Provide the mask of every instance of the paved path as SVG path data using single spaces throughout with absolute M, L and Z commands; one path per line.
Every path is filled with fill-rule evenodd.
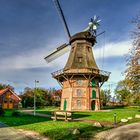
M 110 129 L 110 130 L 98 133 L 95 137 L 94 140 L 140 140 L 140 122 L 138 123 L 128 124 L 128 125 L 117 127 L 119 128 Z
M 12 127 L 10 127 L 0 122 L 0 140 L 48 140 L 48 138 L 40 135 L 41 134 L 31 131 L 26 131 L 21 129 L 19 130 L 15 129 Z
M 31 115 L 35 115 L 34 114 L 33 110 L 20 110 L 21 112 L 26 113 Z M 38 113 L 35 113 L 36 116 L 45 117 L 49 117 L 50 119 L 51 115 Z
M 30 139 L 26 137 L 26 136 L 19 133 L 16 129 L 9 127 L 6 125 L 0 122 L 0 140 L 30 140 Z

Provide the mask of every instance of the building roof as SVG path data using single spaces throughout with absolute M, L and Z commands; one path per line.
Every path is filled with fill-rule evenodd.
M 3 89 L 0 90 L 0 95 L 1 95 L 7 91 L 9 89 L 7 88 Z
M 69 57 L 66 64 L 64 68 L 65 71 L 71 69 L 87 69 L 91 68 L 98 69 L 98 67 L 94 58 L 92 50 L 92 46 L 96 41 L 94 37 L 89 37 L 92 36 L 87 33 L 89 32 L 82 32 L 78 33 L 71 37 L 71 47 L 72 47 L 70 52 Z
M 18 100 L 21 100 L 21 98 L 17 96 L 17 94 L 13 92 L 11 89 L 8 88 L 2 89 L 0 90 L 0 95 L 4 94 L 6 92 L 9 90 L 13 95 L 12 98 L 14 98 L 14 99 L 17 98 Z M 15 98 L 14 98 L 15 97 Z

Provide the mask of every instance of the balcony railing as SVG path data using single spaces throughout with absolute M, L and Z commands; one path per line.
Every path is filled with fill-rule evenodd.
M 111 72 L 106 71 L 92 68 L 88 68 L 90 69 L 73 69 L 64 71 L 64 69 L 61 69 L 52 73 L 51 73 L 53 77 L 60 76 L 58 75 L 64 74 L 68 74 L 73 73 L 73 74 L 77 73 L 81 74 L 80 73 L 84 74 L 82 73 L 86 74 L 91 73 L 95 74 L 94 73 L 98 75 L 101 75 L 109 77 L 109 76 Z

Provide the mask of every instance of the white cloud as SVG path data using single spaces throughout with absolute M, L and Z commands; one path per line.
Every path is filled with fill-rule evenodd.
M 60 70 L 64 65 L 68 57 L 68 53 L 63 56 L 62 56 L 54 61 L 50 63 L 46 63 L 46 62 L 44 59 L 44 58 L 48 52 L 49 52 L 47 47 L 45 47 L 41 49 L 36 49 L 25 54 L 22 54 L 16 55 L 12 57 L 4 58 L 0 61 L 1 69 L 21 69 L 41 67 L 60 67 Z M 131 41 L 123 41 L 121 42 L 113 43 L 115 42 L 110 43 L 107 43 L 105 47 L 95 49 L 94 52 L 95 58 L 98 59 L 102 58 L 104 55 L 104 58 L 118 56 L 122 56 L 128 53 L 129 49 L 132 47 L 131 43 L 132 45 Z M 49 47 L 54 46 L 54 44 L 50 44 Z
M 117 42 L 111 42 L 106 44 L 104 47 L 95 49 L 94 52 L 95 55 L 97 59 L 103 57 L 104 55 L 104 58 L 110 57 L 123 56 L 127 54 L 132 47 L 132 42 L 129 40 L 125 41 Z
M 1 58 L 0 64 L 1 68 L 1 70 L 4 69 L 2 70 L 9 69 L 25 69 L 32 68 L 43 67 L 47 67 L 60 66 L 64 64 L 65 63 L 66 62 L 61 60 L 66 60 L 62 58 L 66 56 L 65 55 L 50 63 L 46 63 L 45 59 L 44 58 L 50 51 L 51 53 L 51 49 L 49 48 L 54 48 L 54 46 L 58 46 L 61 44 L 55 43 L 59 45 L 54 45 L 54 43 L 50 43 L 50 44 L 46 46 L 48 47 L 39 48 L 32 50 L 31 50 L 28 52 L 24 53 L 20 53 L 16 55 L 7 57 L 8 58 Z M 57 41 L 58 40 L 54 41 L 57 42 Z M 63 63 L 61 62 L 65 62 Z
M 54 61 L 50 63 L 46 63 L 46 60 L 45 62 L 44 58 L 49 51 L 48 52 L 48 47 L 45 47 L 41 49 L 35 49 L 32 51 L 27 52 L 29 53 L 16 55 L 15 56 L 6 58 L 2 58 L 0 62 L 0 66 L 1 66 L 0 70 L 1 80 L 6 80 L 10 79 L 12 81 L 21 81 L 22 85 L 21 83 L 18 87 L 16 84 L 16 89 L 17 87 L 19 88 L 27 86 L 28 85 L 23 84 L 26 80 L 27 83 L 30 83 L 29 86 L 34 86 L 34 82 L 32 82 L 36 79 L 41 81 L 40 84 L 45 85 L 48 87 L 57 86 L 58 86 L 57 82 L 51 77 L 51 73 L 64 67 L 68 58 L 68 53 L 62 56 Z M 122 56 L 126 54 L 132 46 L 130 45 L 132 44 L 131 41 L 123 41 L 121 42 L 113 43 L 115 42 L 110 43 L 107 43 L 104 49 L 104 58 L 106 58 L 116 56 Z M 120 75 L 123 70 L 118 70 L 110 66 L 109 65 L 107 70 L 108 70 L 112 72 L 111 77 L 110 75 L 110 80 L 117 81 L 117 78 L 119 81 L 121 77 Z M 102 58 L 103 49 L 102 48 L 98 48 L 94 50 L 95 58 L 98 59 Z M 45 68 L 45 70 L 43 71 L 37 70 L 39 71 L 32 71 L 32 68 Z M 47 46 L 49 46 L 50 49 L 53 45 L 54 48 L 54 44 L 53 43 Z M 31 69 L 31 71 L 25 71 L 29 69 Z

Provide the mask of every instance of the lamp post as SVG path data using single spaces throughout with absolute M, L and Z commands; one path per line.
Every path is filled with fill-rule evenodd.
M 36 84 L 40 82 L 36 80 L 35 81 L 35 85 L 34 98 L 34 117 L 36 114 Z
M 114 113 L 114 127 L 116 127 L 116 113 Z

